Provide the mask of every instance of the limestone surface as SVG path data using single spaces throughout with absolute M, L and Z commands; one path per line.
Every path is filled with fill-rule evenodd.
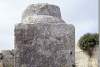
M 14 67 L 14 50 L 2 50 L 1 52 L 1 56 L 2 56 L 0 60 L 0 62 L 2 66 L 3 67 Z
M 22 23 L 17 24 L 15 28 L 15 67 L 74 67 L 75 65 L 75 32 L 74 26 L 70 24 L 66 24 L 61 18 L 60 10 L 59 7 L 55 6 L 56 5 L 42 4 L 32 4 L 26 9 L 22 17 Z
M 61 18 L 60 8 L 57 6 L 45 3 L 40 4 L 42 3 L 38 4 L 33 4 L 28 6 L 24 12 L 22 16 L 22 21 L 25 17 L 29 16 L 40 15 L 44 15 L 56 17 Z

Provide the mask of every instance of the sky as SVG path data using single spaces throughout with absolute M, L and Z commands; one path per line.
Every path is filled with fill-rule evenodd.
M 67 24 L 73 24 L 75 27 L 75 42 L 77 43 L 80 37 L 85 34 L 88 33 L 94 33 L 98 32 L 98 0 L 0 0 L 0 50 L 2 50 L 13 49 L 14 47 L 14 30 L 15 24 L 20 23 L 21 21 L 21 17 L 23 12 L 27 7 L 28 6 L 31 4 L 42 3 L 46 3 L 53 4 L 59 6 L 61 11 L 62 17 L 63 20 L 66 21 Z

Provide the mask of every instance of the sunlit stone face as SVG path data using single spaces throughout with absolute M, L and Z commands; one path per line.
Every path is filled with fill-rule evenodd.
M 61 18 L 60 8 L 58 6 L 46 4 L 33 4 L 31 5 L 27 8 L 26 9 L 23 14 L 22 16 L 22 20 L 24 20 L 26 17 L 40 15 L 44 15 L 56 17 Z
M 31 4 L 24 12 L 22 18 L 22 23 L 17 24 L 15 28 L 15 67 L 73 67 L 73 66 L 75 63 L 75 54 L 74 50 L 75 38 L 75 30 L 73 25 L 69 25 L 64 22 L 61 18 L 60 10 L 59 7 L 53 5 L 45 4 Z
M 22 24 L 17 26 L 16 31 L 16 35 L 15 33 L 16 39 L 16 45 L 19 50 L 17 54 L 19 53 L 19 57 L 18 57 L 20 61 L 19 66 L 19 67 L 25 65 L 27 66 L 25 67 L 32 67 L 30 66 L 41 67 L 59 67 L 63 66 L 68 67 L 66 66 L 72 67 L 72 66 L 74 63 L 74 39 L 73 41 L 74 37 L 74 30 L 73 26 L 69 25 L 69 26 L 63 23 L 64 24 L 53 24 L 55 23 L 51 24 L 53 23 L 47 24 L 45 23 L 41 24 L 43 23 L 40 23 L 36 24 Z
M 22 23 L 26 23 L 26 24 L 30 23 L 34 24 L 35 23 L 65 23 L 61 18 L 53 17 L 54 16 L 42 15 L 36 15 L 32 16 L 28 16 L 22 20 Z

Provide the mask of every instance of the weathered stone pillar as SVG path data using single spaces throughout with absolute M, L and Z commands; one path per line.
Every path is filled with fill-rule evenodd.
M 22 18 L 22 23 L 17 24 L 15 28 L 15 61 L 15 67 L 74 67 L 75 61 L 75 30 L 73 25 L 66 24 L 61 18 L 60 9 L 58 6 L 47 4 L 31 4 L 24 12 Z

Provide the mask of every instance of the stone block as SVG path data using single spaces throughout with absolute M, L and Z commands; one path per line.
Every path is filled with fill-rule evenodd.
M 61 19 L 60 8 L 54 5 L 44 4 L 35 4 L 30 6 L 25 10 L 23 15 L 22 18 L 22 23 L 17 24 L 15 28 L 15 67 L 74 67 L 75 63 L 75 29 L 73 25 L 67 24 Z
M 56 23 L 52 24 L 50 23 L 42 24 L 44 23 L 30 24 L 25 24 L 21 23 L 16 26 L 15 33 L 15 48 L 17 51 L 15 57 L 16 55 L 15 59 L 16 57 L 16 62 L 14 63 L 18 63 L 18 66 L 15 67 L 24 67 L 22 66 L 31 67 L 69 67 L 67 66 L 71 67 L 74 63 L 74 56 L 75 58 L 74 53 L 75 53 L 74 50 L 74 42 L 75 44 L 74 37 L 74 32 L 75 34 L 74 27 L 71 25 L 69 25 L 61 23 Z

